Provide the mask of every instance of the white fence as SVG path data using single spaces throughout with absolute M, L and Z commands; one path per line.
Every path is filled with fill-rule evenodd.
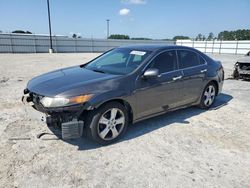
M 91 39 L 87 39 L 77 38 L 75 39 L 64 36 L 53 36 L 53 49 L 57 52 L 103 52 L 115 47 L 134 44 L 164 44 L 166 45 L 171 44 L 175 43 L 171 41 L 151 40 L 121 40 Z M 39 53 L 48 52 L 50 47 L 50 43 L 49 36 L 40 35 L 18 34 L 0 34 L 0 53 Z
M 208 41 L 200 41 L 182 40 L 177 40 L 176 44 L 179 45 L 183 46 L 187 46 L 195 48 L 203 52 L 208 53 L 216 53 L 235 54 L 245 54 L 250 51 L 250 41 Z
M 216 53 L 239 54 L 246 54 L 250 49 L 250 41 L 201 41 L 181 40 L 177 40 L 176 43 L 174 41 L 152 40 L 127 40 L 87 39 L 79 38 L 75 39 L 64 36 L 53 36 L 53 49 L 57 52 L 103 52 L 115 47 L 127 45 L 138 44 L 160 44 L 171 45 L 175 44 L 183 46 L 187 46 L 195 48 L 203 52 L 208 53 Z M 50 47 L 50 43 L 49 36 L 41 35 L 17 34 L 0 34 L 0 53 L 47 53 Z

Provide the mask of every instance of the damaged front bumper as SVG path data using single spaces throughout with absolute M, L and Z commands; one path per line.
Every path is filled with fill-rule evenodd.
M 235 69 L 233 73 L 233 77 L 237 79 L 243 79 L 247 80 L 250 79 L 250 63 L 243 63 L 237 62 L 235 65 Z
M 83 113 L 86 113 L 87 108 L 88 104 L 81 104 L 70 106 L 65 107 L 49 108 L 44 108 L 41 103 L 39 103 L 38 99 L 36 94 L 31 93 L 27 92 L 24 91 L 24 96 L 22 97 L 22 101 L 24 104 L 26 113 L 30 116 L 31 119 L 37 121 L 41 121 L 47 124 L 50 129 L 55 127 L 59 129 L 60 129 L 61 135 L 60 135 L 62 139 L 69 139 L 78 138 L 82 136 L 84 124 L 84 118 Z
M 250 79 L 250 70 L 246 70 L 238 69 L 238 73 L 240 78 L 245 79 Z

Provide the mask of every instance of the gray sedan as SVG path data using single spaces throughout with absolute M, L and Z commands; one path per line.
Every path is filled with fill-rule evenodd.
M 217 95 L 221 92 L 224 78 L 224 72 L 221 63 L 212 59 L 199 51 L 192 48 L 179 46 L 142 45 L 115 48 L 105 53 L 86 64 L 62 69 L 50 72 L 36 77 L 29 81 L 27 87 L 24 91 L 23 101 L 30 104 L 36 110 L 45 114 L 46 123 L 50 126 L 56 126 L 60 128 L 63 138 L 81 136 L 83 133 L 100 144 L 109 144 L 119 139 L 125 132 L 128 125 L 160 114 L 186 107 L 195 105 L 205 109 L 209 108 L 213 103 Z

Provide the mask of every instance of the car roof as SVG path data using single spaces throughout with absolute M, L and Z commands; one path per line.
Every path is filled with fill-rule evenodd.
M 138 44 L 140 45 L 136 45 L 122 46 L 118 48 L 124 48 L 137 50 L 146 51 L 155 51 L 162 50 L 175 49 L 179 48 L 177 49 L 190 49 L 194 50 L 194 49 L 189 47 L 183 46 L 174 45 L 156 44 Z

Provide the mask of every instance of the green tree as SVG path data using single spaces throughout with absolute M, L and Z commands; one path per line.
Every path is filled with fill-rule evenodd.
M 131 38 L 127 35 L 117 34 L 113 34 L 109 36 L 108 39 L 129 39 Z
M 223 31 L 218 34 L 218 39 L 221 40 L 234 40 L 233 37 L 233 33 L 230 31 Z
M 160 40 L 169 41 L 173 41 L 173 39 L 162 39 Z
M 201 35 L 203 34 L 199 33 L 196 38 L 195 40 L 197 41 L 201 41 L 203 36 Z
M 210 32 L 207 38 L 207 40 L 212 41 L 210 40 L 214 40 L 214 34 L 211 32 Z
M 174 38 L 171 40 L 177 41 L 175 40 L 180 40 L 191 39 L 187 36 L 180 36 L 182 35 L 173 37 Z
M 249 30 L 244 29 L 243 30 L 239 30 L 235 31 L 235 36 L 236 40 L 250 40 L 250 30 L 248 29 Z
M 77 35 L 74 33 L 72 36 L 72 38 L 77 38 Z
M 228 31 L 223 31 L 218 34 L 218 39 L 221 40 L 250 40 L 250 30 L 248 29 L 242 29 L 244 30 Z
M 153 40 L 150 38 L 138 37 L 140 38 L 131 38 L 131 40 Z
M 24 32 L 26 31 L 20 30 L 14 30 L 16 31 L 12 31 L 12 33 L 25 34 L 32 34 L 32 32 L 28 31 Z

